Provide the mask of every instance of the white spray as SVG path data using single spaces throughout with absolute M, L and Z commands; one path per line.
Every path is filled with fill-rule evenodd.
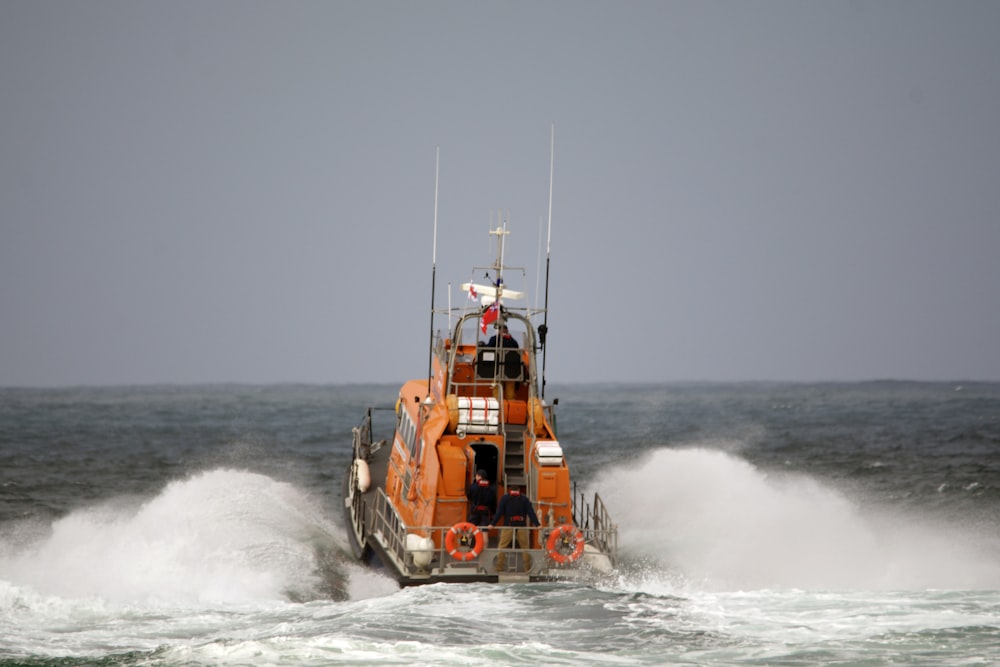
M 54 523 L 48 536 L 30 548 L 0 560 L 0 579 L 49 595 L 64 597 L 96 597 L 121 602 L 155 602 L 164 604 L 233 603 L 285 599 L 312 595 L 323 586 L 317 554 L 334 547 L 333 537 L 337 530 L 307 496 L 290 485 L 257 474 L 230 470 L 216 470 L 169 484 L 161 494 L 137 508 L 111 505 L 75 511 Z
M 932 525 L 928 520 L 860 506 L 834 488 L 805 475 L 766 473 L 744 460 L 721 451 L 695 448 L 655 450 L 635 468 L 611 470 L 596 482 L 620 526 L 622 546 L 629 560 L 650 563 L 658 570 L 680 576 L 690 585 L 720 590 L 774 588 L 839 589 L 1000 588 L 1000 564 L 996 544 L 983 536 L 966 534 L 957 529 Z

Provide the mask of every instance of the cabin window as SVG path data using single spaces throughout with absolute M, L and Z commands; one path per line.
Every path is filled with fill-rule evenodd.
M 414 446 L 416 442 L 416 427 L 407 411 L 401 411 L 399 423 L 397 429 L 405 446 L 407 453 L 410 454 L 414 451 Z
M 408 499 L 410 486 L 411 486 L 412 479 L 411 472 L 407 470 L 404 477 L 403 484 L 403 490 L 402 499 Z
M 399 438 L 405 446 L 404 423 L 404 416 L 405 412 L 401 410 L 398 412 L 397 419 L 396 432 Z

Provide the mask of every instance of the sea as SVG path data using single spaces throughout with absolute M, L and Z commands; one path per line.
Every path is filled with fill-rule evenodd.
M 581 492 L 600 494 L 620 530 L 620 557 L 615 573 L 577 583 L 439 584 L 401 589 L 382 572 L 356 564 L 349 556 L 338 490 L 350 456 L 351 431 L 369 405 L 392 407 L 398 388 L 386 385 L 155 386 L 0 389 L 0 666 L 145 665 L 574 665 L 1000 665 L 1000 383 L 869 382 L 817 384 L 639 384 L 549 385 L 545 399 L 556 404 L 558 436 Z

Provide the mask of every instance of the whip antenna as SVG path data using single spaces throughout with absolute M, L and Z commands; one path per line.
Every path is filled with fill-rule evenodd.
M 538 241 L 536 261 L 536 283 L 534 292 L 535 298 L 535 305 L 534 309 L 535 313 L 540 312 L 539 305 L 541 294 L 540 288 L 542 240 L 543 218 L 540 214 L 539 218 L 538 235 Z
M 547 355 L 546 339 L 548 330 L 547 324 L 548 314 L 549 281 L 550 265 L 552 209 L 554 170 L 554 122 L 551 126 L 550 153 L 550 175 L 548 209 L 548 228 L 546 246 L 545 305 L 543 323 L 539 328 L 539 337 L 543 352 L 542 365 L 542 380 L 541 393 L 544 400 L 546 379 L 545 374 Z
M 435 293 L 436 271 L 436 248 L 438 213 L 439 171 L 440 151 L 440 147 L 436 147 L 435 175 L 434 209 L 433 226 L 432 267 L 431 301 L 430 318 L 430 333 L 428 363 L 428 398 L 431 393 L 431 386 L 433 366 L 434 328 L 434 315 Z

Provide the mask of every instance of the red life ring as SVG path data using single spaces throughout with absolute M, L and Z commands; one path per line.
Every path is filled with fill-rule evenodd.
M 473 560 L 479 556 L 485 545 L 485 539 L 478 527 L 468 522 L 459 522 L 452 526 L 445 537 L 445 546 L 450 556 L 455 559 L 461 561 Z M 470 548 L 470 537 L 473 542 Z
M 585 542 L 583 532 L 571 524 L 564 524 L 559 526 L 549 535 L 546 545 L 549 557 L 556 563 L 561 565 L 575 562 L 584 553 Z

